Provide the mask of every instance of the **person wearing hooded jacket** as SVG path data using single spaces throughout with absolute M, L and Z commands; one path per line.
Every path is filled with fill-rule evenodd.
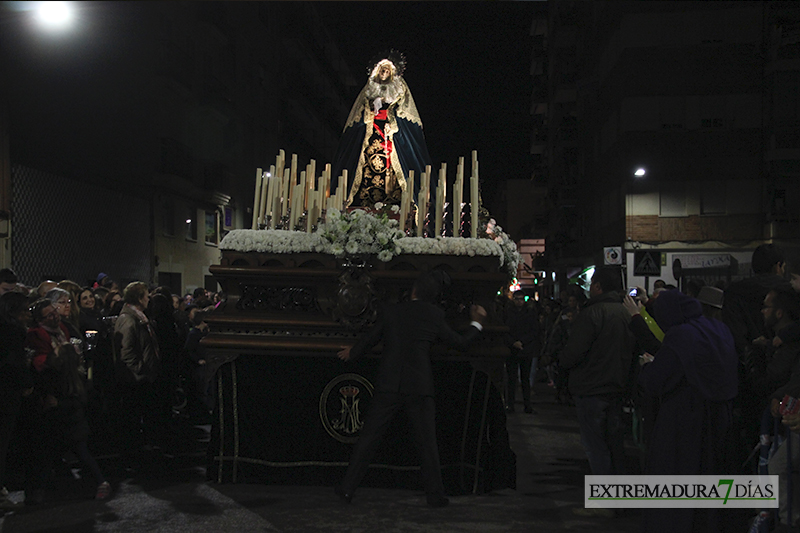
M 639 375 L 639 382 L 647 393 L 660 399 L 660 407 L 647 451 L 645 473 L 649 475 L 711 475 L 721 473 L 724 468 L 720 460 L 727 432 L 731 422 L 732 400 L 736 397 L 738 388 L 737 364 L 738 360 L 733 337 L 728 327 L 720 321 L 703 316 L 700 302 L 675 290 L 661 292 L 655 306 L 656 320 L 665 333 L 661 347 L 649 363 L 644 364 Z M 710 509 L 645 509 L 643 513 L 643 530 L 648 532 L 711 531 L 719 530 L 716 514 Z

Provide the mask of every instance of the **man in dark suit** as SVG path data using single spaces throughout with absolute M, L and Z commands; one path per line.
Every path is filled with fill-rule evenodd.
M 404 409 L 412 426 L 417 447 L 421 457 L 421 469 L 428 506 L 444 507 L 450 502 L 444 495 L 436 436 L 435 419 L 434 383 L 429 353 L 430 347 L 437 340 L 462 348 L 479 335 L 487 313 L 480 305 L 471 308 L 471 327 L 465 335 L 459 335 L 446 324 L 444 312 L 435 305 L 441 290 L 444 273 L 436 271 L 420 276 L 414 283 L 410 301 L 388 307 L 373 328 L 351 348 L 340 351 L 337 356 L 345 361 L 361 356 L 380 341 L 384 343 L 383 356 L 378 373 L 373 401 L 353 452 L 345 478 L 335 492 L 349 504 L 355 490 L 365 475 L 382 437 L 397 412 Z

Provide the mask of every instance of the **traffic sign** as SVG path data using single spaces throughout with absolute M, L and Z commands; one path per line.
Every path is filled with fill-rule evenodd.
M 604 247 L 604 265 L 621 265 L 623 261 L 622 248 L 620 247 Z
M 634 276 L 661 276 L 661 252 L 650 250 L 644 251 L 634 251 Z

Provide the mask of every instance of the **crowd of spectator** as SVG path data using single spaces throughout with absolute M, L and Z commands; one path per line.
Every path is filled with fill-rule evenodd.
M 619 270 L 597 269 L 587 294 L 577 285 L 570 285 L 560 298 L 536 301 L 521 290 L 497 301 L 508 328 L 505 397 L 506 412 L 515 413 L 520 388 L 524 413 L 534 415 L 533 386 L 537 379 L 548 384 L 558 402 L 576 407 L 583 447 L 594 475 L 633 473 L 624 453 L 625 430 L 634 430 L 634 440 L 645 452 L 639 470 L 647 474 L 775 474 L 781 479 L 780 508 L 776 514 L 764 509 L 754 520 L 752 532 L 768 531 L 772 525 L 795 526 L 800 520 L 800 485 L 789 495 L 789 481 L 800 469 L 800 414 L 787 408 L 800 394 L 800 261 L 790 261 L 776 245 L 759 245 L 752 257 L 753 276 L 731 283 L 704 284 L 700 279 L 683 279 L 680 289 L 657 279 L 652 294 L 640 287 L 624 289 Z M 199 416 L 208 417 L 216 395 L 201 341 L 207 332 L 206 314 L 225 302 L 225 296 L 200 289 L 183 296 L 136 281 L 122 289 L 103 273 L 88 287 L 69 281 L 45 281 L 33 288 L 20 284 L 11 269 L 0 269 L 0 488 L 7 482 L 9 448 L 15 440 L 24 443 L 16 466 L 24 479 L 25 503 L 38 504 L 59 460 L 71 451 L 94 477 L 97 499 L 109 498 L 112 489 L 92 455 L 93 442 L 100 437 L 113 442 L 124 456 L 177 446 L 173 426 L 176 413 L 187 399 Z M 657 510 L 645 510 L 643 517 L 647 531 L 721 530 L 717 515 L 710 511 L 673 509 L 668 519 Z M 585 515 L 614 515 L 606 509 L 576 509 Z M 3 487 L 0 508 L 14 508 Z
M 789 490 L 790 469 L 796 478 L 800 469 L 800 415 L 786 410 L 800 394 L 800 261 L 789 261 L 779 246 L 768 244 L 757 247 L 752 256 L 753 275 L 738 281 L 706 284 L 700 279 L 684 279 L 680 289 L 657 279 L 651 295 L 641 287 L 624 289 L 619 270 L 598 269 L 592 279 L 588 299 L 577 285 L 569 287 L 560 300 L 533 301 L 521 290 L 502 300 L 510 332 L 506 342 L 513 353 L 507 362 L 507 411 L 514 413 L 519 377 L 529 376 L 521 386 L 525 411 L 531 413 L 530 387 L 542 370 L 558 401 L 576 405 L 582 443 L 594 475 L 643 473 L 652 474 L 771 474 L 780 476 L 781 507 L 776 514 L 764 509 L 753 521 L 752 532 L 796 526 L 800 520 L 800 484 Z M 644 531 L 723 530 L 719 516 L 708 510 L 649 509 L 643 513 Z M 642 464 L 634 467 L 623 455 L 625 431 L 644 452 Z M 576 509 L 577 514 L 610 517 L 615 513 L 608 509 Z
M 207 331 L 205 315 L 225 302 L 225 294 L 212 294 L 201 288 L 181 297 L 164 287 L 150 287 L 142 282 L 132 282 L 122 289 L 103 272 L 91 284 L 84 287 L 70 280 L 44 281 L 34 288 L 22 285 L 12 270 L 3 268 L 0 272 L 0 488 L 0 509 L 13 509 L 17 504 L 8 499 L 7 480 L 12 473 L 24 485 L 26 506 L 43 502 L 46 488 L 53 487 L 59 464 L 70 454 L 81 461 L 96 483 L 95 499 L 109 498 L 112 488 L 92 455 L 92 449 L 113 447 L 130 460 L 142 453 L 170 450 L 184 445 L 175 429 L 177 419 L 182 416 L 206 423 L 210 412 L 213 388 L 200 341 Z M 15 456 L 15 461 L 7 462 L 8 456 Z

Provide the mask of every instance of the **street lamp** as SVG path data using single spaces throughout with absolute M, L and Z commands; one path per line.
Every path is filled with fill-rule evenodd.
M 67 27 L 71 22 L 73 18 L 73 12 L 71 7 L 68 2 L 58 1 L 44 1 L 39 3 L 36 9 L 36 17 L 41 24 L 50 29 L 58 29 Z
M 640 167 L 634 172 L 634 176 L 638 177 L 639 178 L 644 177 L 646 173 L 646 171 L 645 169 Z

